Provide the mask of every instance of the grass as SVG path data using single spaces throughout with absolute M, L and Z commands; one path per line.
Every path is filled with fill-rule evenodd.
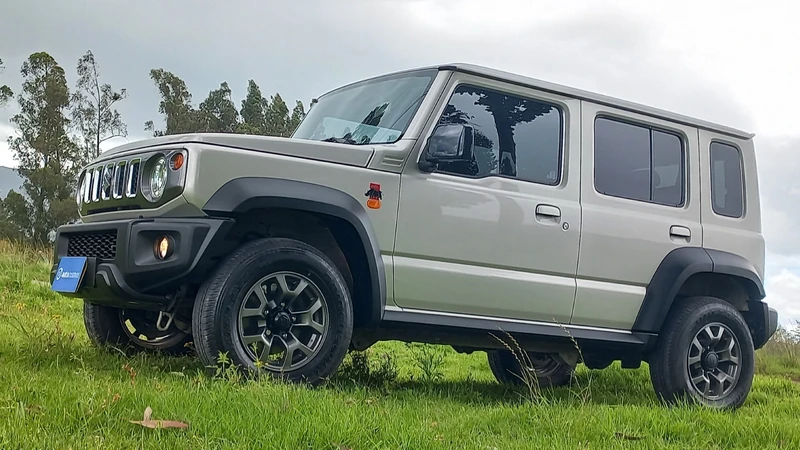
M 0 243 L 0 449 L 181 448 L 352 449 L 711 448 L 798 448 L 800 444 L 800 364 L 800 347 L 795 336 L 785 332 L 758 353 L 756 379 L 747 404 L 732 414 L 685 406 L 666 408 L 655 399 L 646 367 L 628 371 L 615 366 L 599 372 L 578 368 L 574 386 L 530 394 L 526 388 L 508 388 L 495 383 L 482 352 L 462 356 L 446 347 L 381 343 L 364 354 L 351 354 L 333 381 L 315 389 L 267 380 L 241 381 L 224 369 L 218 376 L 208 375 L 193 357 L 173 358 L 142 354 L 130 357 L 91 348 L 83 328 L 80 302 L 60 297 L 48 290 L 49 253 L 17 249 Z M 140 420 L 147 405 L 153 409 L 153 418 L 188 422 L 188 430 L 143 428 L 128 421 Z

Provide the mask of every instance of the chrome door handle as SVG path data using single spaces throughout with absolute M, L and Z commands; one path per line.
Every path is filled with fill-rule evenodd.
M 687 227 L 674 225 L 670 227 L 670 235 L 675 237 L 690 238 L 691 236 L 691 230 Z
M 561 212 L 559 208 L 555 206 L 542 204 L 536 206 L 536 215 L 540 216 L 555 217 L 561 217 Z

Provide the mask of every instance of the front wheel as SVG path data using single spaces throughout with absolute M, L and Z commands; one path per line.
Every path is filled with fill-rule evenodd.
M 193 332 L 196 350 L 206 366 L 215 365 L 220 354 L 226 353 L 232 362 L 242 368 L 266 373 L 292 381 L 300 381 L 317 384 L 332 375 L 343 360 L 352 336 L 353 318 L 351 299 L 343 277 L 330 260 L 316 248 L 295 240 L 279 238 L 266 238 L 247 243 L 230 255 L 199 290 L 193 312 Z
M 754 374 L 754 346 L 747 324 L 739 311 L 723 300 L 710 297 L 696 297 L 687 299 L 675 307 L 666 320 L 664 329 L 658 338 L 658 342 L 650 361 L 651 380 L 658 396 L 668 404 L 684 399 L 717 409 L 735 409 L 743 404 L 750 391 Z

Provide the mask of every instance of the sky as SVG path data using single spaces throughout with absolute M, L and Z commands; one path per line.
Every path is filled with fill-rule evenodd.
M 351 0 L 302 1 L 230 0 L 224 3 L 207 0 L 92 0 L 72 1 L 30 0 L 5 4 L 0 21 L 0 56 L 7 65 L 0 82 L 19 90 L 19 67 L 31 52 L 47 51 L 66 68 L 70 84 L 75 84 L 75 64 L 88 48 L 96 55 L 103 81 L 128 90 L 128 98 L 118 106 L 133 141 L 147 136 L 142 124 L 149 119 L 159 123 L 157 92 L 148 77 L 148 70 L 161 67 L 184 78 L 197 104 L 223 81 L 229 81 L 237 104 L 244 95 L 248 79 L 255 79 L 266 95 L 279 92 L 290 105 L 296 98 L 304 102 L 340 85 L 369 76 L 419 66 L 457 61 L 480 64 L 639 102 L 754 132 L 761 190 L 764 233 L 767 241 L 766 301 L 778 308 L 784 325 L 800 319 L 800 181 L 794 175 L 800 167 L 800 90 L 795 86 L 800 72 L 800 32 L 790 0 L 728 1 L 696 0 L 647 1 L 581 0 L 562 2 L 530 0 Z M 15 102 L 0 111 L 0 165 L 15 165 L 4 139 L 14 132 L 7 119 L 17 111 Z M 107 143 L 110 147 L 126 141 L 122 139 Z

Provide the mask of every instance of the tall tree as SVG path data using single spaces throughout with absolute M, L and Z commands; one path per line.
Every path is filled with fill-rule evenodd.
M 0 106 L 4 106 L 13 96 L 13 92 L 9 86 L 5 85 L 0 85 Z M 2 59 L 0 59 L 0 73 L 4 72 L 4 67 Z
M 47 53 L 39 52 L 31 55 L 22 65 L 21 72 L 23 79 L 22 89 L 17 98 L 21 111 L 10 119 L 16 129 L 17 136 L 8 138 L 8 144 L 19 164 L 17 171 L 24 179 L 23 187 L 27 198 L 13 192 L 9 193 L 0 210 L 4 216 L 0 218 L 8 224 L 3 228 L 12 228 L 23 237 L 38 243 L 49 243 L 50 235 L 57 226 L 67 222 L 77 215 L 73 195 L 75 176 L 79 166 L 77 147 L 67 133 L 70 123 L 67 116 L 70 100 L 64 69 Z
M 184 81 L 172 73 L 160 68 L 150 70 L 150 77 L 157 87 L 162 98 L 159 105 L 159 111 L 164 117 L 166 125 L 166 130 L 156 130 L 153 121 L 146 121 L 145 130 L 153 132 L 154 136 L 159 136 L 175 134 L 196 132 L 199 128 L 198 113 L 192 105 L 192 97 Z
M 295 106 L 292 111 L 291 117 L 289 118 L 287 130 L 290 136 L 296 129 L 305 116 L 305 112 L 304 107 L 302 102 L 298 100 Z
M 271 97 L 269 103 L 266 108 L 265 114 L 266 112 L 265 134 L 271 136 L 288 136 L 289 132 L 287 131 L 288 127 L 289 113 L 288 107 L 278 92 L 275 95 Z
M 210 91 L 208 97 L 199 106 L 199 115 L 200 127 L 199 131 L 207 132 L 232 133 L 236 131 L 239 125 L 239 113 L 236 108 L 235 104 L 231 98 L 231 90 L 226 82 L 223 82 L 218 89 Z
M 77 69 L 78 79 L 75 91 L 72 96 L 72 116 L 75 124 L 80 131 L 83 140 L 82 147 L 83 158 L 88 161 L 99 156 L 101 143 L 109 139 L 127 136 L 127 125 L 122 121 L 120 113 L 113 107 L 116 103 L 126 98 L 127 94 L 126 89 L 114 90 L 110 84 L 100 84 L 98 66 L 92 52 L 88 51 L 78 60 Z
M 266 120 L 266 109 L 268 105 L 268 101 L 262 97 L 261 90 L 254 80 L 250 79 L 248 83 L 247 93 L 245 98 L 242 102 L 241 110 L 242 122 L 239 128 L 239 133 L 250 134 L 266 134 L 265 128 Z

